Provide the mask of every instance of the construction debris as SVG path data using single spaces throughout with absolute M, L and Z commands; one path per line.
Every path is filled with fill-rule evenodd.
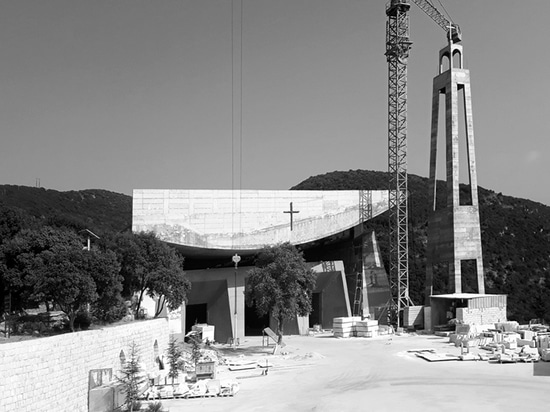
M 520 325 L 516 322 L 502 322 L 491 325 L 479 325 L 457 324 L 454 332 L 439 333 L 436 335 L 449 338 L 449 343 L 461 348 L 461 355 L 456 355 L 445 353 L 439 353 L 433 349 L 410 350 L 409 352 L 431 362 L 455 360 L 477 360 L 488 361 L 492 363 L 508 363 L 550 361 L 550 334 L 546 325 Z M 488 353 L 470 353 L 471 349 L 488 351 Z

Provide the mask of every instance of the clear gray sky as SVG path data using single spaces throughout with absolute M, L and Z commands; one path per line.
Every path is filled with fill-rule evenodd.
M 97 188 L 130 194 L 133 188 L 231 189 L 235 184 L 232 175 L 232 79 L 231 0 L 0 0 L 0 183 L 34 186 L 38 177 L 42 187 L 64 191 Z M 387 170 L 387 64 L 385 58 L 385 0 L 243 0 L 242 97 L 242 141 L 237 139 L 237 155 L 242 144 L 242 164 L 236 158 L 235 171 L 243 170 L 237 185 L 244 189 L 286 189 L 313 175 L 348 169 Z M 550 0 L 441 0 L 451 16 L 463 29 L 466 66 L 471 70 L 478 179 L 479 185 L 509 195 L 532 199 L 549 205 L 550 142 L 547 124 L 550 113 L 550 55 L 546 44 Z M 438 50 L 445 44 L 445 33 L 413 4 L 411 8 L 411 38 L 414 44 L 409 61 L 409 173 L 428 175 L 432 79 L 436 75 Z

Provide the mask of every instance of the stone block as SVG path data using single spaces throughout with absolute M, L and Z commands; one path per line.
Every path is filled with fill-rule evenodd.
M 550 362 L 550 349 L 542 349 L 538 351 L 540 352 L 541 360 L 542 360 L 546 362 Z
M 526 346 L 534 348 L 536 347 L 536 343 L 535 340 L 519 339 L 517 341 L 517 345 L 520 347 Z
M 356 322 L 356 325 L 359 326 L 363 326 L 367 327 L 378 326 L 378 321 L 376 320 L 364 319 L 366 320 L 361 320 Z
M 504 341 L 504 346 L 505 348 L 510 350 L 514 350 L 518 348 L 518 344 L 517 341 Z
M 366 332 L 357 332 L 356 336 L 359 337 L 363 337 L 370 338 L 378 336 L 378 332 L 376 331 L 368 331 Z
M 458 324 L 457 326 L 456 324 L 455 333 L 458 334 L 469 335 L 470 333 L 470 325 L 466 324 L 461 324 L 463 325 Z
M 522 339 L 529 340 L 533 340 L 536 336 L 536 332 L 529 330 L 520 330 L 519 332 L 522 338 Z
M 360 333 L 373 332 L 378 332 L 379 328 L 377 324 L 377 326 L 364 326 L 356 325 L 353 330 L 358 334 Z

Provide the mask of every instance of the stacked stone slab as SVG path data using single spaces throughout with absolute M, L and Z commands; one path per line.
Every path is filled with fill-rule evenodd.
M 335 337 L 350 338 L 348 337 L 354 336 L 354 325 L 356 321 L 362 319 L 359 317 L 338 317 L 333 319 L 333 333 Z
M 371 320 L 369 319 L 361 320 L 361 317 L 338 317 L 333 319 L 333 333 L 335 337 L 349 338 L 354 336 L 361 337 L 373 337 L 378 335 L 379 326 L 377 320 Z
M 374 337 L 378 335 L 379 326 L 377 320 L 371 320 L 368 319 L 364 320 L 355 322 L 355 329 L 357 337 Z

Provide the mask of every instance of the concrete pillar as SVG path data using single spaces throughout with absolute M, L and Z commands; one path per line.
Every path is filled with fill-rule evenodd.
M 245 297 L 244 293 L 245 287 L 245 278 L 244 273 L 239 273 L 239 269 L 237 269 L 232 278 L 230 276 L 227 280 L 227 290 L 229 301 L 229 306 L 231 317 L 231 325 L 232 337 L 235 339 L 243 340 L 245 335 Z

